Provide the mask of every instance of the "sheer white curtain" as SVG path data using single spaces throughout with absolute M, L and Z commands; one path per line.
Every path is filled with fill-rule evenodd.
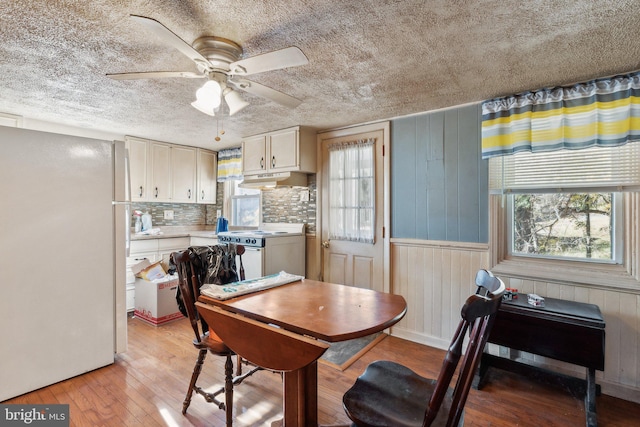
M 330 160 L 329 169 L 330 201 L 329 238 L 336 240 L 345 240 L 366 243 L 374 243 L 375 207 L 375 139 L 370 139 L 336 143 L 329 146 Z

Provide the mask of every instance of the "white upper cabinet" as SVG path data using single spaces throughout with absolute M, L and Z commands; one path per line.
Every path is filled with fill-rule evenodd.
M 300 170 L 300 161 L 299 148 L 300 142 L 298 129 L 292 129 L 269 135 L 267 139 L 268 144 L 267 149 L 269 153 L 268 162 L 268 168 L 272 171 L 296 171 Z
M 266 136 L 262 135 L 246 138 L 242 143 L 242 168 L 244 174 L 258 173 L 265 172 L 267 167 L 266 158 L 267 154 L 266 147 Z
M 147 200 L 148 192 L 147 179 L 148 169 L 147 171 L 148 160 L 148 140 L 131 137 L 125 137 L 125 147 L 127 148 L 129 157 L 129 172 L 131 191 L 131 201 L 143 201 Z
M 171 147 L 171 187 L 172 201 L 179 203 L 191 203 L 196 201 L 196 169 L 197 165 L 196 148 L 183 146 L 174 146 Z
M 297 126 L 295 127 L 244 138 L 242 145 L 243 174 L 250 175 L 272 172 L 293 172 L 316 173 L 316 131 L 303 127 Z
M 150 193 L 149 201 L 160 202 L 169 202 L 172 200 L 171 189 L 171 145 L 154 141 L 150 141 L 149 150 L 150 161 L 149 168 L 150 171 L 149 176 Z
M 198 157 L 197 166 L 198 179 L 197 182 L 197 196 L 196 203 L 216 204 L 217 187 L 217 153 L 202 149 L 198 149 L 197 152 Z
M 129 171 L 132 201 L 153 202 L 196 203 L 216 204 L 217 153 L 194 147 L 177 145 L 134 137 L 125 136 L 125 144 L 129 154 Z

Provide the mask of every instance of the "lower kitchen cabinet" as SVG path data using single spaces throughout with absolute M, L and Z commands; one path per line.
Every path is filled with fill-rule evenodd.
M 167 267 L 169 263 L 169 257 L 172 252 L 181 251 L 187 249 L 190 245 L 190 237 L 183 237 L 154 239 L 132 240 L 130 248 L 130 255 L 127 259 L 127 271 L 126 296 L 127 312 L 132 312 L 135 308 L 135 277 L 131 269 L 131 267 L 145 259 L 147 259 L 152 263 L 159 261 L 163 261 L 163 266 Z

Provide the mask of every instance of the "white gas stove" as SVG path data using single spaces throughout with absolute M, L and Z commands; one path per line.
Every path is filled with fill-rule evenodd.
M 306 260 L 304 224 L 274 223 L 266 223 L 256 230 L 232 230 L 218 233 L 218 242 L 223 243 L 234 243 L 244 245 L 246 250 L 242 258 L 246 279 L 252 279 L 284 271 L 291 274 L 305 276 L 305 264 Z

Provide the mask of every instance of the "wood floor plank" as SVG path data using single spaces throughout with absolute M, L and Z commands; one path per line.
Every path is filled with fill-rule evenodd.
M 117 356 L 114 364 L 11 399 L 2 403 L 66 403 L 70 405 L 71 427 L 108 427 L 225 426 L 225 413 L 196 394 L 185 416 L 180 412 L 197 354 L 191 343 L 193 333 L 185 318 L 156 328 L 135 318 L 129 318 L 129 350 Z M 542 384 L 514 374 L 491 369 L 488 383 L 482 391 L 471 390 L 466 407 L 465 426 L 492 427 L 546 427 L 583 426 L 585 413 L 582 399 L 565 390 Z M 368 364 L 379 359 L 394 360 L 427 377 L 436 377 L 443 361 L 444 351 L 388 336 L 343 372 L 319 363 L 318 374 L 319 421 L 324 424 L 346 424 L 348 420 L 342 408 L 342 396 Z M 282 379 L 278 373 L 260 371 L 235 388 L 234 409 L 234 427 L 264 427 L 282 417 Z M 638 427 L 640 416 L 640 405 L 603 395 L 596 398 L 599 427 Z M 224 359 L 208 355 L 199 383 L 213 388 L 222 384 Z

